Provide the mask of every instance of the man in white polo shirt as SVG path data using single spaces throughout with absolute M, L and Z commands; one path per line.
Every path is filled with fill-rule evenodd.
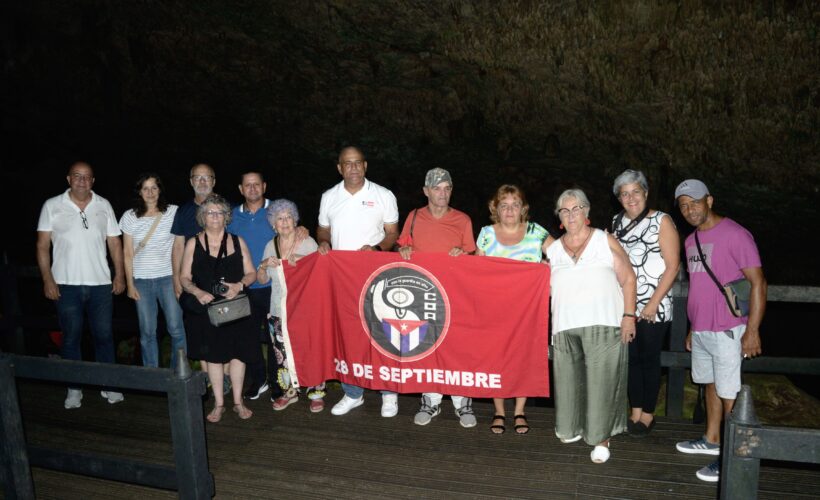
M 366 179 L 367 162 L 361 150 L 356 147 L 347 147 L 341 150 L 338 160 L 337 168 L 343 180 L 322 195 L 320 207 L 317 234 L 318 250 L 323 256 L 332 248 L 336 250 L 385 251 L 391 250 L 398 236 L 398 213 L 396 199 L 391 191 Z M 343 415 L 363 403 L 364 388 L 342 383 L 345 396 L 330 410 L 333 415 Z M 381 413 L 383 417 L 393 417 L 398 413 L 397 394 L 387 391 L 382 391 L 383 399 Z
M 94 340 L 95 358 L 98 362 L 115 363 L 112 326 L 113 294 L 122 293 L 125 288 L 123 251 L 117 219 L 109 202 L 92 191 L 94 176 L 92 168 L 87 163 L 79 162 L 71 166 L 67 176 L 69 189 L 62 194 L 47 200 L 42 208 L 38 224 L 37 260 L 44 284 L 44 295 L 55 302 L 59 321 L 63 334 L 62 359 L 81 360 L 81 339 L 86 313 Z M 64 405 L 67 410 L 81 407 L 82 390 L 70 387 Z M 124 400 L 122 393 L 102 390 L 101 395 L 113 404 Z M 114 264 L 115 272 L 113 285 L 106 257 L 106 247 Z M 50 251 L 53 244 L 53 264 Z

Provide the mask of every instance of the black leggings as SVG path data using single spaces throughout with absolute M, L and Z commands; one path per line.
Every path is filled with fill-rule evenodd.
M 636 327 L 636 337 L 629 345 L 628 380 L 628 395 L 631 408 L 641 408 L 644 412 L 654 414 L 660 387 L 661 370 L 660 361 L 660 355 L 666 337 L 671 327 L 671 322 L 651 323 L 644 321 L 638 321 Z

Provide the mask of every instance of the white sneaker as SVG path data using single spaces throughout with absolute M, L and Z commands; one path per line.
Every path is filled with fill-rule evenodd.
M 83 397 L 82 390 L 78 389 L 68 389 L 66 398 L 64 402 L 64 409 L 75 409 L 81 407 L 81 401 Z
M 110 391 L 100 391 L 100 395 L 107 400 L 109 404 L 115 404 L 124 401 L 124 397 L 122 393 L 118 392 Z
M 387 418 L 393 417 L 397 415 L 398 411 L 398 407 L 397 394 L 383 394 L 382 399 L 381 416 Z
M 351 410 L 363 404 L 363 396 L 357 399 L 350 398 L 346 394 L 331 410 L 332 414 L 337 416 L 347 414 Z

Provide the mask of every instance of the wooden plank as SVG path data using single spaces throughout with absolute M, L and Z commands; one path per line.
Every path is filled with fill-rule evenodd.
M 515 436 L 511 428 L 502 436 L 491 435 L 488 427 L 494 410 L 488 400 L 473 403 L 479 425 L 469 430 L 460 427 L 449 400 L 445 400 L 441 414 L 425 427 L 414 425 L 412 419 L 418 407 L 418 397 L 400 396 L 400 415 L 389 419 L 379 417 L 380 397 L 368 391 L 364 406 L 340 418 L 327 411 L 312 415 L 302 401 L 284 411 L 274 412 L 265 398 L 247 403 L 256 414 L 245 422 L 229 411 L 219 424 L 206 424 L 209 460 L 217 498 L 463 498 L 716 498 L 716 486 L 696 480 L 694 473 L 711 458 L 677 453 L 675 442 L 699 437 L 704 429 L 679 419 L 659 418 L 653 434 L 641 440 L 617 435 L 612 442 L 612 458 L 604 466 L 590 463 L 590 446 L 581 442 L 565 445 L 553 436 L 554 410 L 541 406 L 528 406 L 527 411 L 532 430 L 528 436 Z M 21 386 L 21 405 L 29 441 L 173 465 L 166 398 L 152 394 L 126 394 L 126 402 L 111 406 L 89 390 L 80 410 L 67 411 L 62 408 L 64 388 L 26 381 Z M 169 492 L 63 474 L 59 479 L 44 470 L 33 473 L 37 498 L 168 498 Z M 820 472 L 815 468 L 763 464 L 760 483 L 761 499 L 776 493 L 797 498 L 820 489 Z M 327 399 L 329 406 L 342 395 L 335 388 Z M 207 401 L 205 411 L 214 403 Z

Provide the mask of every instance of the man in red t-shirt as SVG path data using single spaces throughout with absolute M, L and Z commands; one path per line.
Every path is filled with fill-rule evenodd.
M 427 206 L 413 210 L 408 216 L 398 241 L 400 254 L 405 259 L 410 260 L 413 252 L 445 252 L 454 257 L 464 254 L 473 254 L 476 248 L 470 216 L 449 206 L 453 185 L 450 173 L 441 168 L 433 168 L 427 172 L 423 191 L 428 200 Z M 426 425 L 440 412 L 442 393 L 423 393 L 420 408 L 414 419 L 415 424 Z M 471 398 L 452 395 L 452 400 L 461 425 L 466 428 L 476 426 L 476 420 L 471 407 Z

